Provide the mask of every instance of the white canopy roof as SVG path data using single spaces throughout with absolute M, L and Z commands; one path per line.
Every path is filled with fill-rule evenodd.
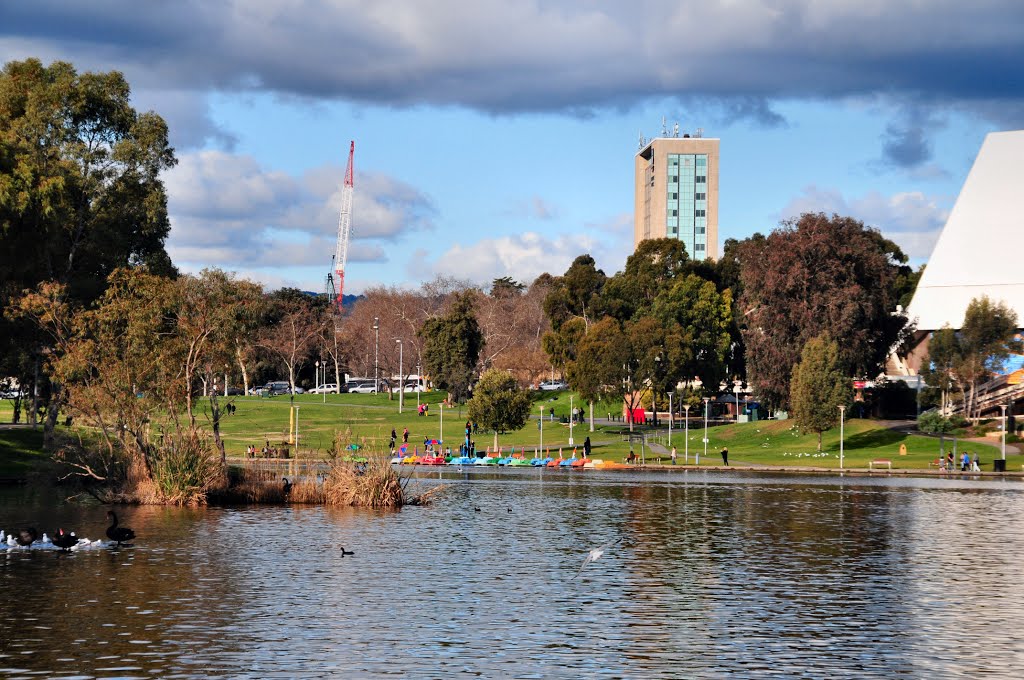
M 1019 323 L 1024 324 L 1024 187 L 1024 131 L 988 133 L 932 253 L 908 309 L 909 319 L 916 320 L 918 330 L 936 330 L 947 324 L 953 328 L 961 328 L 969 301 L 983 295 L 1009 305 L 1018 315 Z

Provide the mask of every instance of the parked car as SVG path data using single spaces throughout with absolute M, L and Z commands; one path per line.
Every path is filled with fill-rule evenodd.
M 417 390 L 417 382 L 406 382 L 403 392 L 408 393 L 415 393 Z M 397 385 L 391 388 L 391 392 L 396 393 L 400 390 Z
M 327 383 L 318 386 L 308 391 L 314 394 L 334 393 L 334 394 L 338 393 L 338 388 L 337 384 L 331 383 Z
M 568 385 L 563 381 L 560 380 L 556 381 L 544 381 L 539 384 L 538 389 L 542 391 L 549 391 L 564 390 L 568 388 Z
M 288 394 L 291 392 L 290 384 L 286 381 L 272 381 L 257 389 L 257 394 L 269 396 Z
M 359 394 L 373 394 L 377 392 L 377 389 L 374 381 L 360 381 L 354 384 L 349 382 L 348 392 Z
M 235 386 L 237 387 L 228 387 L 226 392 L 227 396 L 240 396 L 244 394 L 243 388 Z

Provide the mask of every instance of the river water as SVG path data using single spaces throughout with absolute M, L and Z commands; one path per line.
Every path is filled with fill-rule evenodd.
M 697 471 L 674 474 L 528 470 L 431 472 L 415 483 L 448 485 L 433 505 L 388 512 L 303 506 L 187 509 L 152 507 L 121 507 L 121 521 L 139 534 L 133 547 L 93 547 L 70 554 L 14 548 L 0 554 L 0 677 L 236 678 L 409 676 L 702 678 L 739 677 L 1023 677 L 1024 668 L 1023 484 L 1010 481 L 740 475 Z M 0 490 L 0 527 L 9 531 L 30 523 L 50 532 L 61 525 L 93 539 L 103 538 L 106 508 L 63 505 L 21 488 Z M 601 557 L 579 571 L 590 549 L 615 541 Z

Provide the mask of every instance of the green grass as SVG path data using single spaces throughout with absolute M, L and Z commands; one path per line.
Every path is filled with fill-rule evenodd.
M 18 429 L 0 429 L 0 478 L 24 478 L 34 468 L 49 461 L 49 456 L 42 451 L 42 429 L 16 428 Z
M 728 446 L 730 463 L 742 464 L 746 463 L 770 465 L 799 465 L 834 468 L 839 468 L 839 428 L 823 433 L 822 454 L 817 454 L 817 435 L 800 433 L 793 420 L 783 421 L 764 421 L 723 426 L 709 430 L 708 453 L 712 463 L 720 463 L 719 450 Z M 866 468 L 872 459 L 883 458 L 891 460 L 894 468 L 909 469 L 925 469 L 938 457 L 940 444 L 937 438 L 906 434 L 878 426 L 874 421 L 854 419 L 846 422 L 844 436 L 844 466 L 850 468 Z M 961 441 L 958 446 L 958 454 L 966 450 L 979 453 L 984 464 L 988 464 L 999 454 L 998 447 L 982 443 Z M 699 447 L 703 452 L 702 429 L 696 433 L 690 431 L 690 453 Z M 946 452 L 952 451 L 952 439 L 946 438 Z M 681 442 L 674 442 L 680 456 L 683 448 Z M 906 446 L 906 455 L 901 455 L 901 445 Z
M 293 404 L 298 405 L 301 456 L 323 456 L 332 445 L 336 432 L 351 432 L 344 443 L 357 443 L 368 449 L 385 450 L 393 426 L 401 438 L 402 427 L 410 428 L 410 447 L 421 446 L 424 438 L 441 438 L 455 450 L 461 442 L 468 413 L 466 407 L 445 408 L 441 433 L 440 403 L 445 395 L 439 392 L 421 393 L 420 400 L 430 404 L 430 416 L 417 416 L 415 393 L 405 395 L 404 413 L 398 414 L 398 399 L 389 400 L 387 395 L 325 395 L 295 395 Z M 701 456 L 701 466 L 721 465 L 720 448 L 729 447 L 731 464 L 839 468 L 839 428 L 823 434 L 823 456 L 816 455 L 816 435 L 800 433 L 792 420 L 722 425 L 708 429 L 707 456 Z M 847 468 L 865 467 L 874 458 L 889 458 L 897 469 L 925 469 L 938 455 L 938 439 L 891 431 L 867 420 L 849 420 L 845 425 L 844 464 Z M 221 428 L 229 456 L 242 456 L 248 444 L 261 448 L 266 440 L 277 446 L 288 438 L 290 397 L 280 396 L 271 398 L 235 397 L 236 413 L 223 418 Z M 504 453 L 512 448 L 532 450 L 540 441 L 536 416 L 543 405 L 545 414 L 543 433 L 544 448 L 555 455 L 560 447 L 568 457 L 569 426 L 558 421 L 569 413 L 569 392 L 538 392 L 530 421 L 522 430 L 498 436 Z M 40 452 L 41 433 L 29 430 L 0 430 L 0 475 L 21 476 L 30 466 L 49 458 Z M 575 445 L 581 449 L 584 437 L 591 436 L 595 457 L 621 462 L 631 449 L 623 434 L 627 426 L 617 422 L 590 433 L 587 424 L 574 426 Z M 689 434 L 690 463 L 704 450 L 702 422 L 694 418 Z M 985 465 L 998 455 L 997 446 L 961 441 L 959 450 L 978 451 Z M 681 464 L 684 454 L 684 429 L 679 423 L 672 436 Z M 621 413 L 621 403 L 595 405 L 595 417 Z M 480 430 L 474 437 L 481 451 L 493 444 L 493 435 Z M 647 449 L 648 462 L 657 463 L 658 456 L 668 457 Z M 557 419 L 552 423 L 547 415 L 552 405 Z M 906 445 L 907 455 L 900 455 L 900 444 Z M 204 415 L 200 415 L 199 424 L 208 426 Z M 953 443 L 947 438 L 945 447 L 950 451 Z

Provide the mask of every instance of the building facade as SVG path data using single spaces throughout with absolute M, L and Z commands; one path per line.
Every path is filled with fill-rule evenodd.
M 673 238 L 682 241 L 689 256 L 694 259 L 718 258 L 718 235 L 719 139 L 683 136 L 655 138 L 645 143 L 635 156 L 634 248 L 644 239 Z

